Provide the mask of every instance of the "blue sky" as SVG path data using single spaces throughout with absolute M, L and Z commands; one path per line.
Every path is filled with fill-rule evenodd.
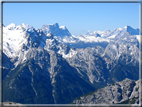
M 57 23 L 61 26 L 65 25 L 71 33 L 72 34 L 77 35 L 82 34 L 86 34 L 88 30 L 94 31 L 97 30 L 103 31 L 107 29 L 112 30 L 116 28 L 123 27 L 127 25 L 129 25 L 133 27 L 134 28 L 139 28 L 139 3 L 3 3 L 3 24 L 6 26 L 10 24 L 11 23 L 15 23 L 16 25 L 20 25 L 24 23 L 31 25 L 36 28 L 41 28 L 42 25 L 45 25 Z

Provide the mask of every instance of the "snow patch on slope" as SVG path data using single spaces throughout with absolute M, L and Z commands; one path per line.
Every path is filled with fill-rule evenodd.
M 70 50 L 68 54 L 65 54 L 63 50 L 62 52 L 61 48 L 58 52 L 60 54 L 61 54 L 63 58 L 70 58 L 77 54 L 77 50 L 76 52 L 75 50 L 71 49 Z

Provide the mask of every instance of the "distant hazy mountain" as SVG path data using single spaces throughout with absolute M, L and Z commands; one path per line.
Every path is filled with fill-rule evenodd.
M 71 34 L 66 27 L 67 26 L 63 26 L 59 27 L 58 23 L 56 23 L 52 25 L 43 25 L 41 28 L 42 31 L 46 34 L 50 33 L 51 32 L 52 32 L 53 36 L 57 36 L 63 38 L 65 36 L 71 36 Z
M 139 29 L 134 29 L 130 26 L 126 25 L 128 26 L 126 26 L 123 28 L 117 28 L 111 31 L 107 29 L 108 30 L 102 31 L 96 31 L 84 34 L 77 36 L 71 35 L 73 36 L 67 36 L 62 39 L 60 39 L 61 42 L 70 46 L 71 47 L 81 48 L 92 47 L 99 45 L 105 48 L 106 48 L 107 44 L 111 41 L 115 41 L 113 40 L 120 38 L 126 34 L 129 35 L 130 38 L 134 38 L 139 41 L 140 39 L 139 33 Z M 126 39 L 125 37 L 124 39 Z
M 137 30 L 133 29 L 132 28 L 128 30 L 128 26 L 121 29 L 120 28 L 114 31 L 112 36 L 111 34 L 109 30 L 99 33 L 76 36 L 71 35 L 67 28 L 63 26 L 59 27 L 58 23 L 51 25 L 45 25 L 40 29 L 36 29 L 31 26 L 26 24 L 16 25 L 13 23 L 7 26 L 3 26 L 3 49 L 2 53 L 3 59 L 3 101 L 10 101 L 20 103 L 24 103 L 31 104 L 29 103 L 40 104 L 62 104 L 70 103 L 77 97 L 108 85 L 113 83 L 118 82 L 126 78 L 134 80 L 139 80 L 139 42 L 138 35 L 132 35 L 129 31 L 136 33 Z

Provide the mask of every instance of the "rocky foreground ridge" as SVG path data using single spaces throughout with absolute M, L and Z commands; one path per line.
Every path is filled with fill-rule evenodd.
M 126 78 L 126 79 L 120 82 L 117 82 L 110 85 L 106 87 L 102 88 L 90 93 L 84 95 L 75 99 L 72 103 L 75 104 L 139 104 L 140 85 L 141 80 L 136 81 L 132 80 Z

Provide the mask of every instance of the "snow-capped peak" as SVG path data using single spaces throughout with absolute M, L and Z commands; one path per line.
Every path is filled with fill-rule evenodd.
M 117 30 L 122 31 L 124 29 L 122 28 L 117 28 Z
M 17 26 L 13 23 L 12 23 L 10 24 L 9 24 L 6 28 L 10 30 L 12 30 Z
M 62 26 L 59 28 L 65 30 L 66 28 L 66 26 Z
M 27 24 L 22 23 L 21 26 L 21 27 L 25 28 L 25 30 L 30 32 L 33 31 L 33 27 Z

